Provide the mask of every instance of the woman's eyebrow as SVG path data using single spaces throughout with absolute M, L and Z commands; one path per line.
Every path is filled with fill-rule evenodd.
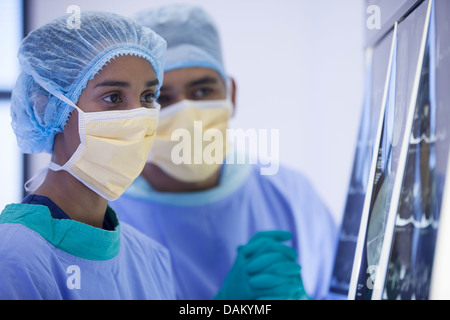
M 159 83 L 158 79 L 157 79 L 150 81 L 146 83 L 146 87 L 151 87 L 159 85 Z
M 100 87 L 130 87 L 130 83 L 126 82 L 118 81 L 113 81 L 107 80 L 105 81 L 100 83 L 96 85 L 95 84 L 95 88 Z
M 94 86 L 96 87 L 93 88 L 102 87 L 129 87 L 131 86 L 130 83 L 122 81 L 115 81 L 107 80 L 105 81 L 100 83 Z M 147 82 L 145 86 L 148 87 L 150 87 L 155 86 L 159 84 L 159 82 L 156 78 L 155 80 L 149 81 Z

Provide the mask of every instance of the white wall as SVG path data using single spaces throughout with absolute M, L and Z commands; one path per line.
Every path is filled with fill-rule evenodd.
M 22 156 L 19 149 L 16 145 L 16 138 L 11 127 L 10 104 L 10 99 L 0 99 L 0 183 L 0 213 L 7 204 L 20 201 L 22 197 L 22 173 L 23 169 Z M 11 91 L 16 80 L 18 69 L 18 62 L 16 58 L 17 51 L 22 34 L 21 11 L 21 5 L 19 1 L 15 0 L 0 0 L 0 21 L 1 25 L 0 32 L 0 91 L 8 92 Z
M 0 177 L 1 181 L 0 190 L 0 213 L 7 204 L 20 202 L 22 197 L 21 190 L 21 185 L 23 181 L 23 177 L 21 173 L 23 168 L 22 158 L 19 149 L 16 144 L 16 138 L 11 128 L 10 105 L 9 100 L 1 101 L 0 99 L 0 134 L 1 138 L 0 145 L 1 150 L 0 165 Z
M 148 7 L 177 2 L 199 3 L 215 17 L 222 35 L 226 68 L 238 83 L 238 111 L 231 125 L 236 128 L 280 129 L 280 162 L 304 172 L 311 180 L 333 212 L 337 221 L 341 220 L 353 157 L 362 101 L 364 64 L 363 42 L 365 23 L 364 0 L 229 0 L 225 1 L 213 0 L 184 1 L 160 0 L 31 0 L 32 27 L 37 27 L 65 13 L 69 5 L 78 5 L 82 10 L 101 10 L 130 15 Z

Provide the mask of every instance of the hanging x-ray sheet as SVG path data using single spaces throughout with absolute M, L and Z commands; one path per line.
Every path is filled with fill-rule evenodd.
M 366 237 L 368 222 L 370 216 L 369 207 L 369 200 L 373 198 L 372 194 L 376 181 L 380 178 L 379 170 L 382 168 L 378 165 L 377 173 L 375 173 L 377 159 L 384 155 L 384 162 L 387 163 L 387 156 L 386 151 L 391 150 L 391 142 L 386 140 L 387 135 L 385 125 L 386 127 L 389 105 L 392 111 L 395 105 L 393 105 L 395 89 L 395 75 L 396 65 L 395 61 L 397 42 L 397 24 L 394 29 L 387 74 L 387 79 L 385 82 L 380 119 L 377 129 L 377 135 L 375 142 L 374 154 L 371 160 L 371 167 L 369 175 L 369 180 L 366 194 L 364 199 L 364 203 L 360 226 L 358 234 L 358 241 L 352 268 L 352 273 L 349 291 L 349 298 L 352 299 L 370 294 L 372 289 L 370 285 L 366 285 L 369 280 L 365 278 L 366 272 L 369 272 L 367 257 Z
M 351 277 L 353 261 L 356 249 L 359 229 L 369 177 L 371 161 L 373 157 L 374 143 L 376 137 L 380 114 L 392 42 L 393 31 L 386 35 L 376 47 L 368 49 L 366 58 L 367 64 L 364 101 L 362 111 L 361 120 L 351 178 L 344 212 L 330 288 L 330 297 L 335 299 L 338 298 L 347 298 Z M 376 68 L 372 65 L 381 66 Z
M 380 125 L 376 145 L 376 152 L 373 159 L 367 195 L 365 201 L 358 242 L 352 273 L 352 280 L 349 295 L 349 299 L 371 299 L 377 274 L 389 214 L 393 195 L 393 190 L 398 176 L 403 177 L 404 166 L 398 162 L 405 146 L 404 141 L 405 133 L 409 136 L 407 121 L 411 116 L 411 101 L 422 41 L 422 35 L 424 31 L 428 1 L 425 1 L 395 27 L 394 33 L 393 47 L 390 64 L 389 76 L 384 97 L 383 110 L 384 117 Z
M 389 258 L 384 284 L 383 299 L 428 299 L 429 295 L 435 249 L 448 157 L 449 143 L 450 117 L 448 80 L 450 69 L 443 62 L 442 45 L 449 49 L 449 32 L 436 34 L 436 28 L 441 22 L 444 26 L 449 18 L 442 13 L 449 13 L 450 8 L 447 0 L 434 1 L 430 12 L 429 29 L 426 44 L 414 117 L 406 161 L 405 174 L 401 187 L 399 202 L 392 241 L 388 251 L 384 253 Z M 440 12 L 436 20 L 435 12 Z
M 435 0 L 436 58 L 436 83 L 437 115 L 436 123 L 437 131 L 440 132 L 441 139 L 437 139 L 436 144 L 436 175 L 439 176 L 446 174 L 445 183 L 445 188 L 442 194 L 442 206 L 440 214 L 438 233 L 432 273 L 432 283 L 430 291 L 430 299 L 450 299 L 450 279 L 448 272 L 450 261 L 450 170 L 449 148 L 450 150 L 450 92 L 449 88 L 450 78 L 450 21 L 447 16 L 450 11 L 450 1 L 446 0 Z M 440 189 L 438 189 L 435 196 L 441 196 Z M 447 170 L 444 163 L 447 158 Z M 445 139 L 441 138 L 445 132 Z
M 429 299 L 434 300 L 450 300 L 450 279 L 448 276 L 448 267 L 450 264 L 450 252 L 449 248 L 450 238 L 450 180 L 448 176 L 450 173 L 450 160 L 447 167 L 447 177 L 445 181 L 444 191 L 442 197 L 442 206 L 439 219 L 439 228 L 436 243 L 434 261 L 433 259 L 432 277 L 430 287 L 430 292 Z

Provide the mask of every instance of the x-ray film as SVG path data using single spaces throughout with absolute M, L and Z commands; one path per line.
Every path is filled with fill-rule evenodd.
M 414 96 L 414 86 L 417 76 L 418 61 L 423 45 L 423 40 L 421 36 L 424 32 L 425 22 L 428 10 L 428 0 L 417 8 L 408 16 L 397 24 L 395 30 L 389 75 L 387 83 L 384 101 L 384 115 L 377 140 L 376 151 L 373 159 L 370 184 L 365 201 L 363 217 L 360 229 L 357 251 L 353 267 L 352 280 L 352 290 L 349 294 L 349 298 L 360 299 L 372 299 L 384 243 L 389 219 L 392 209 L 392 204 L 398 196 L 394 192 L 394 187 L 403 176 L 404 164 L 400 159 L 406 148 L 405 135 L 409 136 L 413 109 L 411 101 Z
M 339 241 L 331 280 L 330 291 L 331 295 L 342 295 L 346 297 L 348 293 L 354 254 L 356 248 L 358 233 L 358 228 L 360 221 L 365 195 L 370 167 L 370 159 L 372 158 L 373 142 L 376 131 L 376 126 L 373 126 L 371 112 L 372 68 L 372 52 L 370 49 L 367 54 L 368 64 L 366 72 L 365 93 L 362 114 L 351 179 L 339 237 Z
M 391 49 L 393 32 L 385 36 L 375 48 L 368 49 L 367 56 L 367 66 L 365 88 L 365 95 L 362 112 L 360 127 L 351 178 L 340 233 L 339 240 L 330 288 L 330 294 L 332 298 L 347 298 L 351 277 L 353 261 L 357 244 L 359 228 L 361 220 L 366 193 L 374 147 L 380 115 L 385 84 Z M 373 68 L 374 65 L 382 67 Z
M 446 66 L 441 55 L 443 44 L 449 49 L 448 33 L 436 33 L 436 21 L 440 21 L 444 26 L 448 18 L 440 15 L 436 19 L 435 8 L 441 12 L 447 12 L 450 7 L 441 0 L 432 3 L 428 33 L 412 129 L 410 136 L 404 177 L 401 187 L 399 202 L 384 285 L 383 299 L 397 299 L 408 300 L 429 298 L 434 256 L 446 173 L 442 168 L 446 167 L 448 160 L 449 139 L 447 133 L 450 128 L 450 111 L 448 107 L 448 90 L 441 85 L 438 89 L 437 80 L 441 78 L 443 83 L 448 83 L 442 76 L 438 77 L 437 73 L 449 72 L 448 61 Z
M 369 175 L 369 180 L 367 188 L 367 192 L 365 196 L 363 210 L 358 236 L 358 241 L 353 264 L 351 281 L 349 291 L 349 298 L 354 299 L 360 298 L 371 294 L 371 286 L 366 284 L 366 280 L 362 279 L 368 270 L 366 239 L 366 231 L 369 224 L 368 219 L 370 218 L 369 201 L 372 202 L 380 176 L 380 171 L 386 169 L 379 166 L 381 158 L 384 156 L 384 164 L 388 163 L 386 156 L 386 150 L 391 149 L 391 143 L 386 141 L 387 133 L 384 133 L 384 140 L 383 133 L 386 129 L 385 126 L 387 122 L 387 112 L 389 108 L 388 103 L 392 104 L 395 87 L 392 79 L 395 79 L 395 70 L 396 66 L 395 62 L 397 42 L 397 24 L 393 32 L 392 42 L 388 66 L 388 70 L 383 95 L 382 106 L 380 114 L 380 119 L 377 130 L 377 137 L 374 143 L 376 147 L 371 160 L 371 169 Z M 394 108 L 391 105 L 391 110 Z
M 450 11 L 450 1 L 444 0 L 435 1 L 436 37 L 436 87 L 437 109 L 439 114 L 436 121 L 437 131 L 446 136 L 444 140 L 438 139 L 436 142 L 436 167 L 437 175 L 446 175 L 445 182 L 445 186 L 442 195 L 442 206 L 440 211 L 439 224 L 432 270 L 432 278 L 429 299 L 450 299 L 450 278 L 448 275 L 448 270 L 450 263 L 450 252 L 449 248 L 450 240 L 450 157 L 449 153 L 450 145 L 450 120 L 450 112 L 449 108 L 450 96 L 449 84 L 450 66 L 450 22 L 447 15 Z M 440 195 L 439 188 L 436 193 Z M 444 164 L 447 160 L 447 166 Z

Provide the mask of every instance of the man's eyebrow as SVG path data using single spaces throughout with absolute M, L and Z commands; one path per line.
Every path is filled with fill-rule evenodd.
M 106 80 L 106 81 L 100 83 L 94 86 L 96 87 L 93 88 L 102 87 L 129 87 L 131 86 L 130 83 L 121 81 Z M 146 87 L 150 87 L 155 86 L 159 84 L 159 81 L 156 79 L 146 83 Z
M 215 84 L 219 82 L 219 80 L 213 77 L 207 76 L 200 78 L 188 83 L 185 87 L 188 88 L 194 87 L 199 85 L 210 84 Z M 167 85 L 163 85 L 161 89 L 161 92 L 167 91 L 171 91 L 172 89 L 172 87 Z
M 187 87 L 191 87 L 199 85 L 208 84 L 214 84 L 218 83 L 218 80 L 216 78 L 207 76 L 202 78 L 201 78 L 188 83 L 186 86 Z

